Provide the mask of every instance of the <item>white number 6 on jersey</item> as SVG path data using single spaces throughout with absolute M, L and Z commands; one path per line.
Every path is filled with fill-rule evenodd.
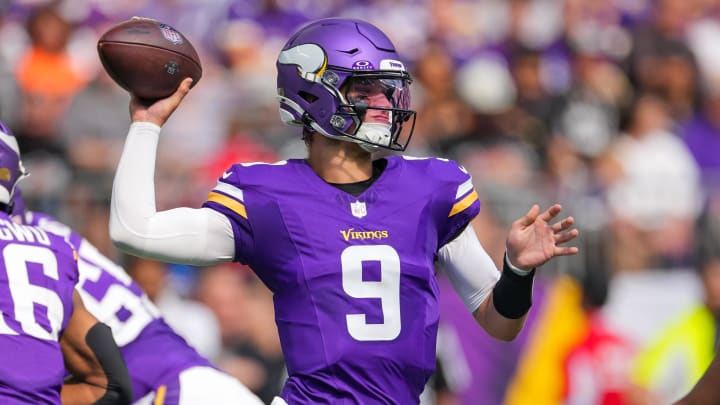
M 400 259 L 395 249 L 387 245 L 359 245 L 346 248 L 341 254 L 342 276 L 342 282 L 343 288 L 348 295 L 355 298 L 380 298 L 384 323 L 368 324 L 366 320 L 366 314 L 347 314 L 346 319 L 348 331 L 353 338 L 359 341 L 388 341 L 393 340 L 399 336 L 401 329 L 400 294 Z M 380 262 L 380 269 L 381 277 L 380 281 L 362 281 L 362 263 L 367 261 Z
M 17 244 L 8 244 L 2 252 L 3 258 L 7 272 L 10 293 L 15 310 L 15 318 L 20 324 L 25 333 L 39 339 L 57 341 L 64 317 L 64 306 L 62 301 L 55 291 L 44 287 L 30 284 L 27 266 L 28 262 L 39 263 L 45 276 L 55 280 L 59 280 L 58 264 L 54 253 L 49 249 L 42 247 Z M 46 330 L 35 318 L 34 309 L 34 304 L 41 304 L 47 308 L 47 320 L 49 324 L 50 330 Z M 16 334 L 2 320 L 2 312 L 0 312 L 0 334 Z

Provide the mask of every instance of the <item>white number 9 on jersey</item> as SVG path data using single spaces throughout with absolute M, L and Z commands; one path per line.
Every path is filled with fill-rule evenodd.
M 383 317 L 383 323 L 373 324 L 367 323 L 366 314 L 346 314 L 346 321 L 349 334 L 358 341 L 388 341 L 393 340 L 399 336 L 401 329 L 400 294 L 400 259 L 396 250 L 389 245 L 359 245 L 346 248 L 341 254 L 342 276 L 342 283 L 344 291 L 350 296 L 356 298 L 380 298 Z M 380 281 L 364 281 L 362 276 L 363 270 L 363 262 L 371 262 L 380 262 Z

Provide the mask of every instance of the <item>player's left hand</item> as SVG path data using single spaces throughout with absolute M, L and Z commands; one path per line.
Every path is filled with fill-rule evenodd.
M 541 214 L 539 205 L 534 204 L 527 214 L 513 222 L 506 243 L 508 258 L 513 265 L 524 270 L 530 270 L 541 265 L 556 256 L 574 255 L 578 252 L 578 248 L 573 246 L 559 246 L 577 237 L 579 233 L 577 229 L 569 229 L 574 223 L 574 218 L 569 216 L 553 224 L 549 223 L 561 212 L 562 208 L 559 204 L 553 205 Z

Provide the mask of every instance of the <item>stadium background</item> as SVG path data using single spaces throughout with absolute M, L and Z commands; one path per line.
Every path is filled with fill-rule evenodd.
M 419 120 L 407 154 L 458 159 L 472 173 L 484 208 L 474 224 L 485 249 L 500 262 L 509 222 L 525 212 L 532 202 L 562 202 L 581 230 L 579 257 L 555 260 L 537 275 L 535 301 L 524 333 L 513 343 L 492 342 L 473 322 L 442 277 L 442 324 L 438 349 L 441 373 L 429 384 L 424 404 L 527 404 L 590 403 L 599 383 L 617 403 L 667 403 L 689 388 L 714 351 L 716 322 L 692 324 L 695 309 L 720 308 L 717 277 L 720 242 L 720 1 L 716 0 L 253 0 L 66 0 L 0 1 L 0 117 L 18 137 L 30 177 L 21 183 L 29 207 L 53 214 L 74 227 L 110 257 L 124 264 L 156 301 L 171 322 L 197 348 L 268 400 L 283 381 L 283 365 L 272 316 L 271 298 L 250 272 L 233 264 L 197 269 L 124 257 L 112 246 L 107 234 L 110 187 L 129 122 L 127 94 L 109 80 L 98 63 L 95 41 L 110 26 L 135 15 L 158 19 L 185 33 L 201 55 L 205 75 L 162 132 L 157 175 L 158 209 L 200 205 L 222 171 L 236 161 L 271 161 L 305 155 L 297 130 L 280 125 L 275 98 L 275 57 L 289 34 L 307 20 L 335 15 L 367 19 L 386 31 L 410 66 L 414 79 L 413 102 Z

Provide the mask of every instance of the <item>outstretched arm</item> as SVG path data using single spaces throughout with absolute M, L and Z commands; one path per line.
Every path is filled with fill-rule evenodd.
M 155 162 L 161 127 L 180 103 L 189 90 L 191 80 L 186 79 L 172 96 L 147 106 L 133 96 L 130 106 L 132 122 L 114 180 L 111 200 L 110 227 L 110 237 L 121 250 L 136 255 L 163 261 L 199 265 L 203 265 L 232 260 L 235 248 L 232 228 L 228 219 L 220 213 L 206 208 L 194 209 L 182 207 L 157 213 L 155 201 Z
M 549 224 L 561 211 L 560 205 L 554 205 L 541 214 L 538 205 L 534 205 L 527 214 L 513 223 L 506 243 L 507 249 L 502 272 L 498 277 L 496 268 L 485 252 L 470 226 L 454 240 L 442 248 L 439 253 L 439 260 L 446 270 L 455 289 L 464 300 L 477 322 L 492 336 L 498 339 L 508 341 L 514 339 L 523 327 L 525 320 L 525 316 L 531 305 L 534 269 L 556 256 L 573 255 L 579 250 L 575 247 L 564 247 L 560 245 L 570 241 L 578 235 L 578 230 L 568 230 L 574 222 L 573 217 L 568 217 L 554 224 Z
M 132 399 L 132 389 L 130 377 L 123 358 L 112 336 L 110 329 L 104 324 L 97 321 L 85 308 L 77 290 L 73 294 L 74 311 L 60 340 L 61 347 L 66 367 L 72 374 L 72 378 L 66 381 L 62 388 L 61 396 L 63 404 L 73 404 L 120 405 L 129 404 Z

